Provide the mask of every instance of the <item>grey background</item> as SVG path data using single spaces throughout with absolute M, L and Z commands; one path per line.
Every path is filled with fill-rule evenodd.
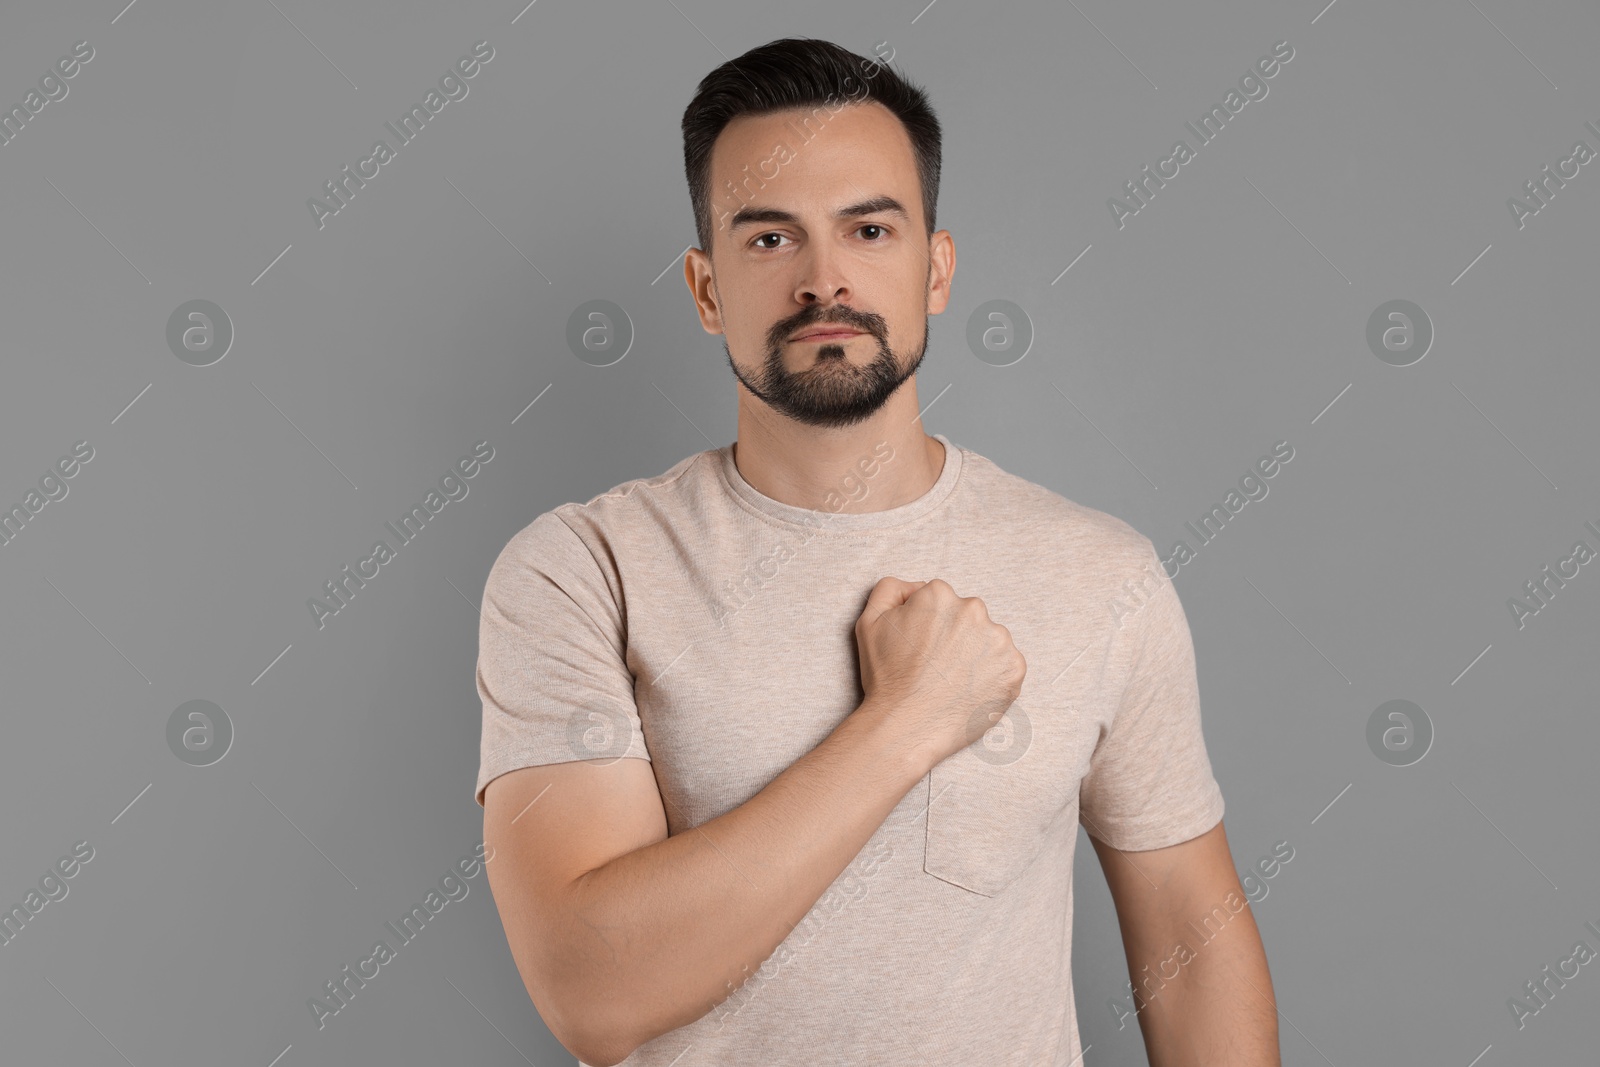
M 1600 123 L 1596 8 L 1572 2 L 1070 5 L 653 3 L 249 4 L 8 4 L 0 34 L 0 101 L 9 109 L 80 39 L 96 55 L 0 154 L 1 502 L 9 509 L 79 439 L 95 456 L 0 554 L 5 742 L 0 748 L 0 902 L 9 909 L 80 839 L 95 855 L 0 955 L 6 1061 L 165 1064 L 567 1063 L 520 986 L 482 873 L 320 1033 L 306 1004 L 480 841 L 475 607 L 490 563 L 533 516 L 734 439 L 735 391 L 719 342 L 699 328 L 676 258 L 694 241 L 677 124 L 699 78 L 724 59 L 779 36 L 822 36 L 864 55 L 886 41 L 898 69 L 929 89 L 946 134 L 939 222 L 956 236 L 960 268 L 919 379 L 927 426 L 1022 476 L 1129 521 L 1165 551 L 1280 439 L 1295 458 L 1176 578 L 1196 642 L 1207 737 L 1241 874 L 1280 839 L 1296 850 L 1254 909 L 1272 962 L 1285 1064 L 1520 1064 L 1593 1060 L 1600 978 L 1591 964 L 1518 1032 L 1506 1001 L 1600 923 L 1595 704 L 1600 577 L 1591 563 L 1519 630 L 1506 602 L 1600 523 L 1593 283 L 1600 164 L 1590 164 L 1519 230 L 1505 202 Z M 1126 978 L 1109 896 L 1086 840 L 1079 856 L 1075 975 L 1087 1065 L 1144 1063 L 1141 1039 L 1106 1007 Z M 496 457 L 344 610 L 318 630 L 305 603 L 482 439 Z M 319 232 L 306 205 L 480 39 L 496 50 L 470 86 Z M 1296 51 L 1255 101 L 1120 230 L 1105 204 L 1282 39 Z M 597 369 L 566 348 L 568 314 L 595 298 L 624 307 L 637 334 L 626 359 Z M 965 347 L 967 315 L 991 298 L 1023 307 L 1036 336 L 1024 360 L 995 368 Z M 1366 746 L 1368 716 L 1391 698 L 1417 702 L 1437 733 L 1421 763 L 1390 767 Z M 1366 347 L 1367 317 L 1392 298 L 1418 303 L 1437 333 L 1425 359 L 1394 368 Z M 193 298 L 220 304 L 237 334 L 220 363 L 188 366 L 165 343 L 168 316 Z M 235 732 L 224 760 L 196 769 L 168 749 L 167 719 L 194 698 L 221 705 Z

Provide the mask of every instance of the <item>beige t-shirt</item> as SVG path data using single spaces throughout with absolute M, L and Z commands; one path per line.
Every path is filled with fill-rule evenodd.
M 873 585 L 886 574 L 909 580 L 945 579 L 960 596 L 981 596 L 992 619 L 1008 628 L 1029 666 L 1019 698 L 983 739 L 937 765 L 904 799 L 786 940 L 724 1003 L 696 1021 L 648 1042 L 623 1062 L 630 1067 L 760 1064 L 1072 1065 L 1081 1054 L 1070 969 L 1073 862 L 1078 826 L 1117 849 L 1149 850 L 1190 840 L 1219 823 L 1225 807 L 1203 743 L 1193 646 L 1182 606 L 1150 540 L 1124 522 L 1018 477 L 938 434 L 947 454 L 939 479 L 921 498 L 887 510 L 842 513 L 843 501 L 869 494 L 886 465 L 906 461 L 885 443 L 863 456 L 820 510 L 768 499 L 741 478 L 728 446 L 691 455 L 665 472 L 544 513 L 510 539 L 493 566 L 484 592 L 477 683 L 484 714 L 476 800 L 494 777 L 518 768 L 605 756 L 651 760 L 672 835 L 736 808 L 819 743 L 864 699 L 853 629 Z

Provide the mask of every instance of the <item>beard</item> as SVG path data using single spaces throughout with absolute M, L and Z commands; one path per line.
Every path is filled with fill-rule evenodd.
M 822 319 L 813 314 L 778 325 L 769 333 L 767 349 L 759 370 L 747 377 L 733 360 L 725 338 L 723 347 L 734 375 L 749 391 L 779 413 L 806 425 L 836 428 L 851 426 L 873 416 L 918 369 L 926 353 L 928 338 L 928 319 L 924 319 L 924 334 L 914 353 L 904 358 L 896 355 L 885 339 L 887 325 L 880 316 L 849 311 L 844 318 Z M 814 352 L 812 364 L 801 372 L 789 371 L 784 362 L 784 347 L 796 343 L 786 340 L 800 329 L 832 323 L 865 332 L 844 342 L 806 343 Z M 846 345 L 863 346 L 873 340 L 877 342 L 877 350 L 868 364 L 859 367 L 846 352 Z

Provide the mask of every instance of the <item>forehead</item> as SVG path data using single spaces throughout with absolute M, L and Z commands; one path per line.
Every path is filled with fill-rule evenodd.
M 881 192 L 895 196 L 920 218 L 919 181 L 911 141 L 902 123 L 882 104 L 872 101 L 830 111 L 826 106 L 741 116 L 729 122 L 713 146 L 710 169 L 710 198 L 714 215 L 750 204 L 785 207 L 797 212 L 822 211 Z

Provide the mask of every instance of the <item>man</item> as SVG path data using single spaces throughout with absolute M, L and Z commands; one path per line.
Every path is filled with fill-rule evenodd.
M 1266 962 L 1221 826 L 1223 803 L 1202 739 L 1193 646 L 1183 610 L 1149 539 L 1122 522 L 1015 476 L 921 425 L 914 375 L 927 346 L 927 316 L 945 310 L 956 260 L 951 234 L 934 230 L 941 133 L 924 95 L 886 67 L 824 42 L 790 38 L 755 49 L 709 74 L 684 115 L 685 159 L 700 245 L 688 252 L 684 273 L 706 332 L 720 334 L 738 385 L 738 441 L 535 518 L 499 554 L 484 592 L 478 683 L 484 717 L 477 795 L 495 856 L 490 882 L 519 972 L 550 1031 L 585 1065 L 1075 1064 L 1081 1055 L 1070 969 L 1073 857 L 1080 823 L 1093 841 L 1116 903 L 1137 1011 L 1153 1065 L 1278 1065 L 1276 1014 Z

